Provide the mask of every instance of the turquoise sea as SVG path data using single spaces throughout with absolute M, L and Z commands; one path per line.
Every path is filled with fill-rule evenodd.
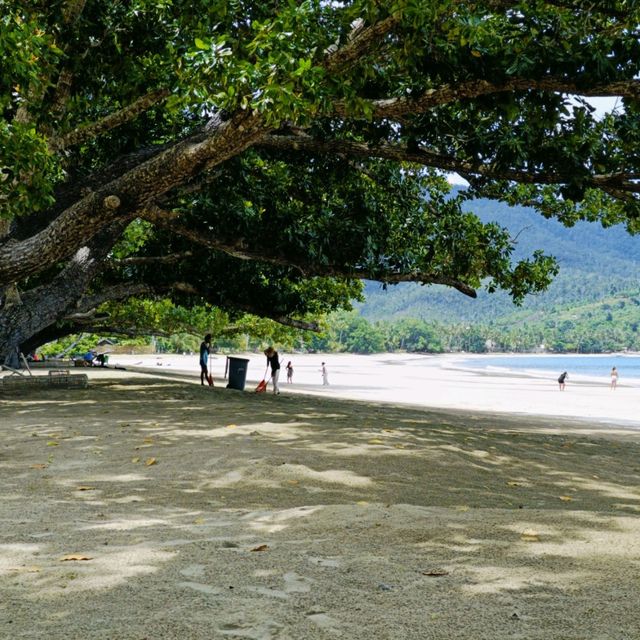
M 496 356 L 490 355 L 468 359 L 463 362 L 464 366 L 476 369 L 493 369 L 497 368 L 539 376 L 546 374 L 557 377 L 562 371 L 567 371 L 570 377 L 609 379 L 609 375 L 613 365 L 619 370 L 620 381 L 624 380 L 640 382 L 640 355 L 613 354 L 595 355 L 578 355 L 568 354 L 548 355 L 544 354 L 536 355 L 502 355 Z

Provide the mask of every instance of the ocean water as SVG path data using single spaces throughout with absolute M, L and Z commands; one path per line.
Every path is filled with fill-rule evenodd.
M 476 369 L 502 369 L 535 375 L 557 375 L 566 370 L 570 377 L 608 379 L 613 366 L 619 370 L 620 380 L 640 380 L 640 355 L 613 354 L 593 355 L 581 355 L 565 354 L 551 355 L 542 354 L 538 355 L 515 355 L 483 356 L 463 361 L 464 366 Z

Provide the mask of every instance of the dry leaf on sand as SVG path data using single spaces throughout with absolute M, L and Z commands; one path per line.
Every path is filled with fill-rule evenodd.
M 91 557 L 79 554 L 71 554 L 61 557 L 59 561 L 87 561 L 92 559 Z
M 251 549 L 250 551 L 255 552 L 259 552 L 268 550 L 269 548 L 267 544 L 263 544 Z
M 540 541 L 540 534 L 534 531 L 528 530 L 527 531 L 523 531 L 520 537 L 522 541 L 531 542 L 536 542 Z
M 153 457 L 152 457 L 145 460 L 145 464 L 146 466 L 150 466 L 156 464 L 157 464 L 157 459 Z

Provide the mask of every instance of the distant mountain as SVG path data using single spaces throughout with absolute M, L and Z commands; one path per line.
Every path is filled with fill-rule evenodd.
M 521 307 L 514 306 L 506 293 L 489 294 L 480 290 L 477 300 L 471 299 L 456 291 L 443 287 L 404 283 L 383 289 L 378 283 L 368 282 L 365 287 L 366 302 L 359 306 L 361 315 L 370 321 L 408 317 L 441 322 L 504 322 L 511 317 L 521 322 L 530 315 L 538 317 L 549 309 L 583 305 L 627 294 L 636 296 L 640 285 L 640 236 L 630 236 L 622 226 L 604 229 L 598 224 L 582 222 L 568 229 L 555 220 L 547 220 L 533 210 L 525 207 L 513 207 L 487 200 L 476 200 L 469 204 L 468 209 L 475 212 L 484 222 L 494 221 L 507 228 L 517 242 L 514 259 L 529 257 L 536 248 L 556 257 L 560 267 L 560 273 L 547 292 L 527 298 Z

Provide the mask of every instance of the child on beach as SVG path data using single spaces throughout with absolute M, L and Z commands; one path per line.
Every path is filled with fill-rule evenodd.
M 287 383 L 291 384 L 292 382 L 293 370 L 292 363 L 293 362 L 289 361 L 286 367 L 287 377 Z
M 322 374 L 323 386 L 329 386 L 328 376 L 328 372 L 326 366 L 324 362 L 322 362 L 321 373 Z
M 615 390 L 617 386 L 618 376 L 618 372 L 616 367 L 614 366 L 611 371 L 611 381 L 610 388 L 611 390 Z

